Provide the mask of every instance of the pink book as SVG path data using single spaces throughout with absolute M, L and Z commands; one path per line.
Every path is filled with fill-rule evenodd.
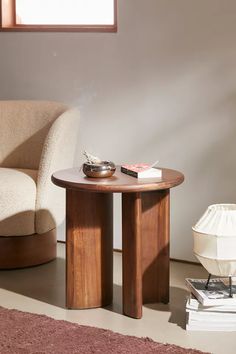
M 144 163 L 140 163 L 136 164 L 123 164 L 121 167 L 121 172 L 132 176 L 138 178 L 158 178 L 162 177 L 162 173 L 161 169 L 159 169 L 152 167 L 152 165 Z

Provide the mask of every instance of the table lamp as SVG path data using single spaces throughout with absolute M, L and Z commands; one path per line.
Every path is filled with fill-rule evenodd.
M 229 295 L 232 297 L 232 281 L 231 277 L 236 275 L 236 204 L 215 204 L 209 206 L 206 211 L 194 227 L 192 228 L 194 240 L 194 254 L 209 273 L 209 276 L 206 285 L 207 290 L 211 275 L 222 277 L 229 277 L 230 291 Z

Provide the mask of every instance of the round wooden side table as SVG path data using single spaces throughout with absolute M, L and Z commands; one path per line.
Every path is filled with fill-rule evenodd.
M 116 172 L 111 178 L 87 178 L 79 168 L 74 168 L 55 172 L 52 176 L 53 183 L 66 189 L 66 307 L 71 308 L 88 308 L 104 306 L 112 303 L 113 273 L 113 193 L 122 193 L 122 251 L 123 273 L 123 314 L 135 318 L 142 318 L 142 304 L 157 302 L 169 303 L 169 212 L 169 189 L 183 183 L 184 175 L 178 171 L 162 168 L 162 178 L 156 178 L 138 179 L 120 172 L 120 166 L 117 166 Z

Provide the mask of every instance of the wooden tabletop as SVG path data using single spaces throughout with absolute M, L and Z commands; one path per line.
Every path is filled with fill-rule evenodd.
M 56 185 L 65 188 L 72 189 L 76 189 L 81 191 L 108 192 L 117 192 L 121 193 L 134 192 L 142 192 L 147 191 L 167 189 L 171 188 L 180 184 L 184 181 L 184 175 L 180 172 L 170 169 L 162 168 L 162 178 L 153 178 L 139 179 L 125 174 L 120 171 L 120 166 L 116 166 L 115 174 L 111 177 L 105 178 L 89 178 L 84 175 L 80 168 L 73 168 L 59 171 L 55 172 L 52 176 L 52 182 Z

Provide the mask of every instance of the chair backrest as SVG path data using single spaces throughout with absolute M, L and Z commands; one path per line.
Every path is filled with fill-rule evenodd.
M 62 103 L 46 101 L 0 101 L 0 167 L 19 168 L 38 169 L 42 150 L 45 139 L 50 128 L 54 121 L 69 108 Z

